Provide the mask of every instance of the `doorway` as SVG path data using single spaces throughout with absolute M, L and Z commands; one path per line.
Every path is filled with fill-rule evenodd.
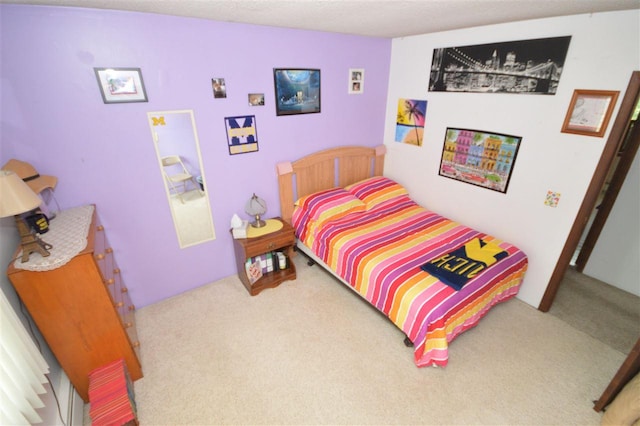
M 543 312 L 548 312 L 554 300 L 563 277 L 569 266 L 584 230 L 595 207 L 610 170 L 615 163 L 619 152 L 625 153 L 619 157 L 608 188 L 595 218 L 588 234 L 590 248 L 587 252 L 587 238 L 578 257 L 584 267 L 602 229 L 624 180 L 638 150 L 640 143 L 640 126 L 631 126 L 631 119 L 640 96 L 640 71 L 634 71 L 632 75 L 608 139 L 588 189 L 565 244 L 538 309 Z

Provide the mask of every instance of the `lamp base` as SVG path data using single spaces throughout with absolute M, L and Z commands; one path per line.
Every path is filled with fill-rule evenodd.
M 259 215 L 256 215 L 255 221 L 251 222 L 251 226 L 255 228 L 260 228 L 266 226 L 266 222 L 265 221 L 261 219 Z
M 51 245 L 43 241 L 37 236 L 31 233 L 27 225 L 25 224 L 23 219 L 18 216 L 15 216 L 16 224 L 20 234 L 21 240 L 21 246 L 23 251 L 21 261 L 23 263 L 28 262 L 30 255 L 35 252 L 39 253 L 41 256 L 46 257 L 50 255 L 48 250 L 52 248 Z

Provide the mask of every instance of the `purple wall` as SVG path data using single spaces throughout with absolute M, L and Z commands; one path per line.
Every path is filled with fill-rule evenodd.
M 244 202 L 255 192 L 268 201 L 270 217 L 279 214 L 275 163 L 295 159 L 319 149 L 348 144 L 374 145 L 382 144 L 392 40 L 226 23 L 159 15 L 75 8 L 9 5 L 0 6 L 1 56 L 1 164 L 14 157 L 33 163 L 40 173 L 59 176 L 56 196 L 63 209 L 95 202 L 135 304 L 143 306 L 235 273 L 232 241 L 227 229 L 233 212 L 243 213 Z M 179 250 L 146 117 L 148 111 L 194 109 L 217 236 L 215 241 Z M 273 67 L 304 67 L 321 69 L 322 93 L 322 113 L 276 118 L 274 106 Z M 149 103 L 103 104 L 92 67 L 141 67 Z M 228 156 L 224 116 L 256 115 L 260 152 Z M 363 95 L 348 95 L 348 68 L 365 68 L 365 90 Z M 214 100 L 210 81 L 215 77 L 225 78 L 229 98 Z M 265 107 L 248 107 L 247 93 L 265 92 Z

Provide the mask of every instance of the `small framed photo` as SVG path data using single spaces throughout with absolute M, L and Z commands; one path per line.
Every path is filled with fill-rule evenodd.
M 108 104 L 113 103 L 148 102 L 140 68 L 94 68 L 94 69 L 104 103 Z
M 226 98 L 227 96 L 227 92 L 226 88 L 225 79 L 223 78 L 212 78 L 212 86 L 214 97 L 215 98 Z
M 348 94 L 359 94 L 363 93 L 364 87 L 364 69 L 349 69 L 349 81 Z
M 606 130 L 620 91 L 582 90 L 575 90 L 562 127 L 562 132 L 598 137 L 603 137 Z
M 315 113 L 321 113 L 321 82 L 319 69 L 288 69 L 276 68 L 274 71 L 274 80 L 276 104 L 276 116 Z
M 263 106 L 265 105 L 264 100 L 264 93 L 252 93 L 248 94 L 248 100 L 249 106 Z

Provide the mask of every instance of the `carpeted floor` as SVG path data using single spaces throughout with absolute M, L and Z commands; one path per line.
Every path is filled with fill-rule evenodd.
M 623 353 L 627 355 L 640 336 L 640 298 L 596 279 L 577 272 L 570 267 L 565 276 L 549 313 L 564 321 L 573 327 L 589 335 Z
M 452 344 L 447 368 L 415 368 L 412 350 L 403 345 L 403 334 L 362 300 L 317 266 L 308 267 L 301 256 L 297 256 L 298 279 L 251 297 L 235 275 L 137 311 L 137 320 L 145 378 L 134 382 L 139 418 L 142 425 L 285 424 L 496 424 L 598 425 L 602 415 L 593 411 L 593 401 L 599 397 L 624 359 L 625 355 L 554 316 L 540 312 L 515 298 L 494 308 L 477 327 L 458 337 Z

